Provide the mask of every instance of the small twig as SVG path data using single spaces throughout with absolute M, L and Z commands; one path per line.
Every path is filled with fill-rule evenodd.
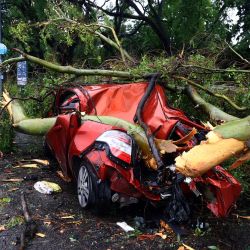
M 225 42 L 231 51 L 235 53 L 240 59 L 250 65 L 250 63 L 247 59 L 243 58 L 240 54 L 231 47 L 230 44 L 228 44 L 225 40 Z
M 31 220 L 32 220 L 30 215 L 29 214 L 29 213 L 26 200 L 24 193 L 22 191 L 21 198 L 21 202 L 23 210 L 23 212 L 25 220 L 27 223 L 31 222 Z
M 21 203 L 25 220 L 25 228 L 23 232 L 22 231 L 21 240 L 20 249 L 18 250 L 23 250 L 25 249 L 26 241 L 25 243 L 26 238 L 28 240 L 33 239 L 37 231 L 37 226 L 33 219 L 31 217 L 29 213 L 28 207 L 27 204 L 25 197 L 25 195 L 22 191 L 21 196 Z

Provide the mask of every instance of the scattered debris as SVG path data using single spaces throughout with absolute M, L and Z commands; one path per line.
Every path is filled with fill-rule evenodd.
M 38 180 L 38 176 L 36 175 L 27 175 L 22 178 L 26 181 L 37 181 Z
M 66 182 L 71 182 L 71 178 L 67 177 L 63 175 L 62 171 L 56 171 L 57 175 L 63 180 Z
M 193 248 L 183 243 L 181 244 L 188 250 L 195 250 Z
M 61 187 L 57 184 L 52 182 L 44 181 L 39 181 L 34 184 L 34 188 L 39 192 L 45 194 L 52 194 L 54 192 L 60 192 L 62 191 Z
M 24 218 L 21 216 L 15 216 L 11 218 L 10 218 L 6 224 L 5 225 L 6 228 L 9 229 L 22 224 L 24 223 Z
M 243 216 L 236 214 L 231 214 L 237 217 L 238 218 L 240 218 L 250 220 L 250 216 Z
M 53 223 L 50 221 L 44 221 L 44 223 L 43 221 L 44 225 L 49 226 Z
M 216 246 L 208 246 L 207 249 L 212 250 L 218 250 L 220 249 Z
M 246 152 L 233 163 L 228 169 L 229 171 L 233 170 L 237 168 L 244 163 L 249 160 L 250 160 L 250 150 L 249 150 Z
M 67 215 L 69 216 L 65 216 L 59 217 L 62 219 L 74 219 L 75 216 L 73 215 Z
M 6 229 L 5 225 L 0 225 L 0 232 L 7 230 Z
M 142 234 L 138 236 L 137 239 L 140 240 L 154 240 L 157 236 L 154 234 Z
M 125 222 L 117 222 L 116 224 L 124 230 L 125 232 L 134 231 L 135 229 L 130 226 Z
M 155 235 L 160 237 L 165 240 L 167 237 L 167 235 L 162 233 L 163 232 L 157 232 L 159 233 L 155 233 Z
M 179 247 L 178 250 L 195 250 L 195 249 L 183 243 L 181 244 L 183 245 Z
M 41 233 L 36 233 L 36 236 L 43 238 L 45 237 L 45 234 Z
M 79 225 L 82 224 L 82 221 L 80 220 L 76 221 L 71 221 L 64 223 L 70 225 L 71 224 L 75 225 Z
M 160 225 L 163 230 L 169 233 L 174 233 L 172 228 L 164 221 L 162 220 L 160 220 Z
M 49 161 L 48 160 L 36 159 L 32 159 L 30 160 L 23 160 L 19 161 L 21 164 L 22 166 L 22 163 L 28 162 L 29 163 L 36 163 L 44 166 L 48 166 L 49 165 Z M 26 164 L 24 165 L 28 165 L 30 164 Z
M 37 232 L 37 226 L 35 222 L 31 217 L 29 213 L 27 204 L 26 199 L 24 193 L 22 193 L 21 196 L 21 203 L 25 220 L 25 228 L 21 236 L 21 243 L 20 250 L 24 250 L 25 248 L 26 242 L 27 244 L 26 240 L 28 241 L 34 238 L 34 237 Z
M 143 217 L 136 216 L 135 218 L 134 216 L 134 224 L 136 228 L 145 228 L 146 224 L 145 226 L 145 221 Z
M 0 198 L 0 204 L 4 203 L 8 203 L 11 202 L 11 198 L 7 197 L 2 197 L 4 198 Z
M 70 242 L 76 242 L 78 240 L 73 237 L 68 238 L 70 239 Z
M 13 168 L 39 168 L 38 164 L 21 164 L 23 165 L 14 166 Z
M 16 178 L 12 178 L 8 179 L 0 180 L 3 182 L 22 182 L 23 180 L 24 179 Z
M 7 191 L 9 192 L 13 192 L 19 190 L 19 188 L 12 188 Z

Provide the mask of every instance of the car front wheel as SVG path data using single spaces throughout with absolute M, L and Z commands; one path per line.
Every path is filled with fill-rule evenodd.
M 93 175 L 93 174 L 89 168 L 86 164 L 82 164 L 80 167 L 78 174 L 77 184 L 77 188 L 78 198 L 80 206 L 84 208 L 88 208 L 89 207 L 95 203 L 96 189 L 94 185 L 96 185 L 96 179 Z

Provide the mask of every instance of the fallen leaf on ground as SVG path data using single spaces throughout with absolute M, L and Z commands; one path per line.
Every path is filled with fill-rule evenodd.
M 63 171 L 56 171 L 57 174 L 60 178 L 66 182 L 71 182 L 71 178 L 67 177 L 64 176 L 62 172 Z
M 8 190 L 8 192 L 12 192 L 20 189 L 18 188 L 12 188 Z
M 16 178 L 12 178 L 8 179 L 0 180 L 3 182 L 22 182 L 23 180 L 24 179 Z
M 177 250 L 185 250 L 185 247 L 184 246 L 180 246 Z
M 21 216 L 14 216 L 12 217 L 11 217 L 8 221 L 5 226 L 6 226 L 7 229 L 9 229 L 22 224 L 25 222 L 23 217 Z
M 220 249 L 216 246 L 208 246 L 207 249 L 212 250 L 218 250 Z
M 47 225 L 51 225 L 53 223 L 50 221 L 44 221 L 44 224 Z
M 81 225 L 82 223 L 83 222 L 79 220 L 77 221 L 73 221 L 65 222 L 65 224 L 70 224 Z
M 36 159 L 32 159 L 30 160 L 22 160 L 19 162 L 31 162 L 29 163 L 34 162 L 40 164 L 44 166 L 48 166 L 49 165 L 49 161 L 48 160 Z
M 163 228 L 166 232 L 170 233 L 174 233 L 173 232 L 172 228 L 165 222 L 166 221 L 160 220 L 160 224 L 161 228 Z
M 74 215 L 69 215 L 67 216 L 63 216 L 59 218 L 63 219 L 74 219 Z
M 161 238 L 165 240 L 167 237 L 168 236 L 160 232 L 159 233 L 155 233 L 156 236 L 160 236 Z
M 4 198 L 0 198 L 0 203 L 10 203 L 11 202 L 11 198 L 7 197 L 2 197 Z
M 41 233 L 36 233 L 36 236 L 43 238 L 45 237 L 45 234 Z
M 71 242 L 76 242 L 78 240 L 73 237 L 71 237 L 69 238 Z
M 7 230 L 6 229 L 4 225 L 0 225 L 0 232 Z
M 138 236 L 137 239 L 140 240 L 153 240 L 158 236 L 154 234 L 142 234 Z
M 237 217 L 237 218 L 241 218 L 250 220 L 250 216 L 243 216 L 236 214 L 231 214 L 233 215 Z
M 183 245 L 185 249 L 190 250 L 195 250 L 195 249 L 183 243 L 181 244 Z
M 13 167 L 14 168 L 39 168 L 38 164 L 34 163 L 36 164 L 32 163 L 34 164 L 24 164 Z

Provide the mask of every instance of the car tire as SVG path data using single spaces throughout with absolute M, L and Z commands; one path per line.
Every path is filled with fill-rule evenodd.
M 77 177 L 77 191 L 78 199 L 79 203 L 82 208 L 88 208 L 94 206 L 96 202 L 97 194 L 97 177 L 93 172 L 92 168 L 85 162 L 81 162 Z
M 98 177 L 94 170 L 94 166 L 87 161 L 82 161 L 79 166 L 77 176 L 77 190 L 78 200 L 81 207 L 85 209 L 94 208 L 95 213 L 102 215 L 107 214 L 109 210 L 111 202 L 111 194 L 110 185 L 108 181 L 101 181 Z

